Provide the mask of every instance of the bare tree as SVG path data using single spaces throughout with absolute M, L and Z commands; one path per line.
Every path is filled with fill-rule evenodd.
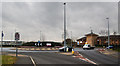
M 101 35 L 107 35 L 108 33 L 108 31 L 106 30 L 102 30 L 98 33 Z

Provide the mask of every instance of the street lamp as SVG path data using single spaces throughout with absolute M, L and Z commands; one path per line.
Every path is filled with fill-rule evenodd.
M 108 20 L 108 47 L 110 45 L 110 41 L 109 32 L 109 18 L 105 18 Z
M 66 45 L 66 3 L 64 3 L 64 49 Z M 64 50 L 65 52 L 65 49 Z
M 41 36 L 42 31 L 40 29 L 40 40 L 41 42 L 41 38 L 42 34 Z
M 72 30 L 71 32 L 71 48 L 72 46 Z

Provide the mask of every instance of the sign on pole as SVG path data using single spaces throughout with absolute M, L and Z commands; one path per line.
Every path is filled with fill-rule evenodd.
M 17 31 L 15 34 L 15 40 L 19 40 L 20 39 L 20 35 Z
M 40 43 L 40 41 L 37 42 Z
M 79 45 L 79 41 L 78 40 L 77 45 Z
M 20 38 L 20 35 L 17 31 L 15 34 L 16 46 L 16 58 L 18 56 L 17 53 L 18 53 L 17 44 L 17 43 Z

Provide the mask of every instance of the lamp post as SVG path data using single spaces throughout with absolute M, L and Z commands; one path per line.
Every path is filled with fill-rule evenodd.
M 40 42 L 41 40 L 41 29 L 40 31 Z
M 18 43 L 19 38 L 20 40 L 20 36 L 19 32 L 16 32 L 15 34 L 16 46 L 16 57 L 18 57 L 18 47 L 17 49 L 18 45 L 17 46 Z
M 64 48 L 66 45 L 66 3 L 64 3 Z M 64 50 L 65 52 L 65 47 Z
M 71 32 L 71 48 L 72 46 L 72 30 Z
M 110 41 L 109 32 L 109 18 L 105 18 L 108 20 L 108 47 L 110 45 Z

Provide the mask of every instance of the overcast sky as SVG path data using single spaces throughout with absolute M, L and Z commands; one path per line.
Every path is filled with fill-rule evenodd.
M 62 41 L 63 28 L 64 23 L 63 22 L 63 3 L 61 2 L 3 2 L 2 5 L 2 14 L 3 30 L 5 35 L 4 38 L 5 40 L 9 40 L 14 39 L 14 35 L 15 31 L 17 31 L 21 34 L 21 38 L 19 39 L 26 41 L 36 41 L 40 40 L 40 30 L 45 40 L 49 41 Z M 71 37 L 71 30 L 72 32 L 72 37 L 75 39 L 79 38 L 90 32 L 90 27 L 92 27 L 93 32 L 97 34 L 102 30 L 107 30 L 107 22 L 106 17 L 109 17 L 110 19 L 110 31 L 112 35 L 113 31 L 117 31 L 118 33 L 118 3 L 116 2 L 68 2 L 66 6 L 67 28 L 67 37 Z

